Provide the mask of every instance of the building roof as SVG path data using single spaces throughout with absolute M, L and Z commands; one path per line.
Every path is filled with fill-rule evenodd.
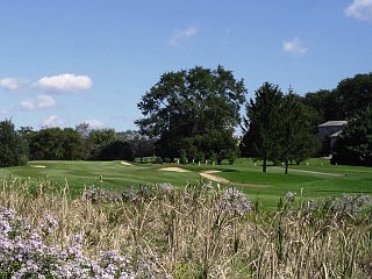
M 343 120 L 339 120 L 341 121 L 328 121 L 317 126 L 320 127 L 332 127 L 343 126 L 347 124 L 347 121 Z
M 330 134 L 330 138 L 338 137 L 342 132 L 342 130 L 341 130 L 337 132 L 336 132 L 331 135 Z

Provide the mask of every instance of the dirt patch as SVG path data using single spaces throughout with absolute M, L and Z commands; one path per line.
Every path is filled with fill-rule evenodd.
M 159 169 L 159 171 L 177 172 L 182 173 L 189 172 L 191 171 L 178 167 L 167 167 Z
M 133 166 L 133 164 L 123 161 L 122 160 L 120 164 L 127 166 Z
M 30 165 L 31 167 L 36 168 L 46 168 L 46 166 L 42 165 Z

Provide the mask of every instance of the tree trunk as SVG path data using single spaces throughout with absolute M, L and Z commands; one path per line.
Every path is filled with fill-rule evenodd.
M 265 153 L 263 160 L 263 172 L 266 173 L 267 163 L 267 156 Z
M 286 157 L 285 164 L 285 174 L 288 174 L 288 160 Z

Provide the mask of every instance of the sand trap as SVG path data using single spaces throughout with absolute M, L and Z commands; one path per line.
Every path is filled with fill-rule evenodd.
M 212 181 L 217 182 L 223 184 L 230 184 L 231 182 L 231 181 L 224 178 L 220 177 L 214 175 L 209 172 L 203 172 L 199 174 L 202 176 L 202 177 Z
M 46 168 L 46 166 L 42 165 L 30 165 L 31 167 L 36 168 Z
M 121 161 L 121 164 L 127 166 L 133 166 L 133 164 L 123 161 Z
M 162 168 L 158 170 L 162 171 L 177 172 L 182 173 L 189 172 L 191 171 L 178 167 L 164 167 L 166 168 Z
M 223 184 L 229 184 L 233 186 L 248 187 L 262 187 L 264 188 L 270 186 L 268 185 L 257 184 L 251 183 L 241 183 L 233 182 L 227 179 L 214 175 L 214 173 L 217 173 L 222 171 L 214 170 L 208 170 L 200 173 L 200 177 L 201 175 L 202 177 L 215 182 Z
M 209 174 L 219 173 L 222 171 L 216 170 L 205 170 L 207 171 L 203 171 L 202 173 Z

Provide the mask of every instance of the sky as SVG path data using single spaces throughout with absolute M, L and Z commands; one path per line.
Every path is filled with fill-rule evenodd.
M 280 0 L 237 0 L 231 1 L 213 0 L 146 0 L 34 0 L 2 0 L 0 4 L 0 120 L 11 119 L 16 127 L 31 126 L 36 130 L 45 127 L 73 127 L 82 122 L 89 123 L 92 128 L 114 128 L 117 132 L 136 128 L 134 121 L 142 117 L 137 105 L 143 95 L 157 82 L 163 73 L 188 69 L 198 66 L 214 69 L 219 65 L 232 72 L 237 80 L 243 79 L 248 90 L 248 99 L 253 97 L 255 91 L 266 81 L 276 84 L 285 92 L 291 86 L 295 92 L 301 95 L 323 89 L 334 89 L 339 81 L 359 73 L 368 73 L 372 71 L 372 0 Z

